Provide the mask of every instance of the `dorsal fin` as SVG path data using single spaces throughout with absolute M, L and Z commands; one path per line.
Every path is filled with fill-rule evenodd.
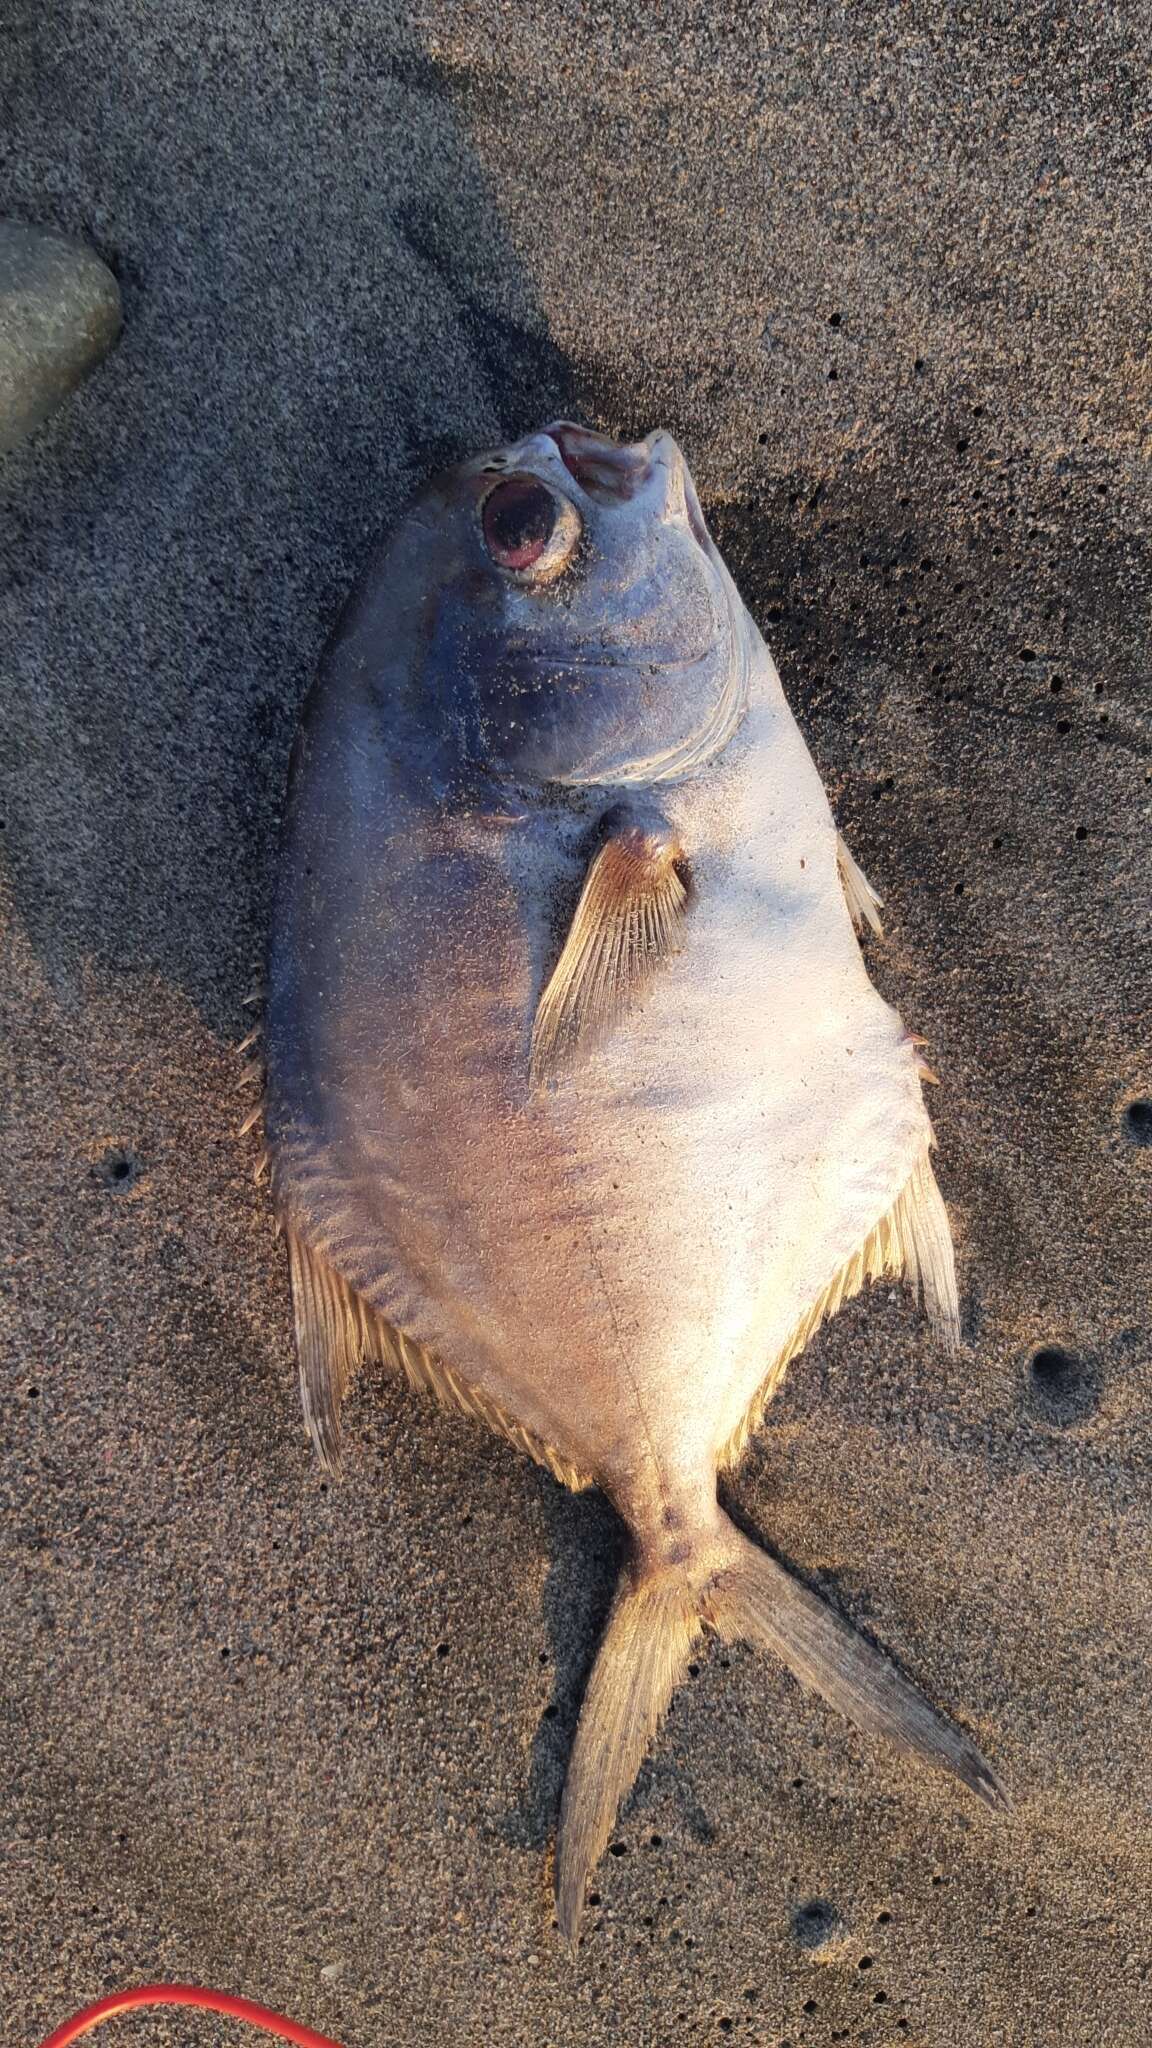
M 843 836 L 837 833 L 837 858 L 841 882 L 854 927 L 859 934 L 867 927 L 877 936 L 883 936 L 883 926 L 879 913 L 883 905 L 883 900 L 874 889 L 852 855 Z
M 960 1344 L 960 1317 L 952 1239 L 947 1213 L 926 1149 L 892 1205 L 838 1267 L 829 1282 L 804 1313 L 771 1363 L 743 1418 L 720 1453 L 720 1470 L 727 1470 L 739 1459 L 780 1383 L 787 1365 L 803 1351 L 815 1331 L 867 1282 L 889 1276 L 905 1278 L 925 1312 L 935 1335 L 950 1354 Z
M 620 1017 L 648 978 L 673 951 L 688 902 L 688 888 L 681 872 L 684 854 L 674 833 L 663 821 L 623 822 L 599 850 L 588 871 L 565 944 L 537 1007 L 532 1038 L 531 1073 L 534 1083 L 549 1077 L 571 1053 L 592 1043 Z

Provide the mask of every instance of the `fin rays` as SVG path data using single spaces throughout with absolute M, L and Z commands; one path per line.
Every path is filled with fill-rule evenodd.
M 673 1693 L 685 1675 L 691 1654 L 703 1631 L 703 1619 L 689 1583 L 676 1572 L 637 1585 L 626 1581 L 618 1592 L 584 1698 L 564 1788 L 557 1854 L 557 1910 L 561 1931 L 571 1944 L 578 1931 L 587 1880 L 606 1847 L 619 1807 L 633 1783 Z
M 837 859 L 842 886 L 852 920 L 857 932 L 862 933 L 866 926 L 877 936 L 883 936 L 883 926 L 879 913 L 884 901 L 872 887 L 851 853 L 842 835 L 837 834 Z
M 904 1678 L 886 1656 L 767 1553 L 745 1539 L 734 1562 L 716 1581 L 705 1606 L 706 1617 L 726 1642 L 745 1641 L 779 1656 L 803 1686 L 817 1691 L 858 1729 L 885 1739 L 899 1751 L 956 1777 L 991 1807 L 1005 1808 L 1008 1799 L 990 1767 L 963 1732 L 934 1710 L 920 1692 Z
M 615 834 L 600 850 L 589 870 L 563 950 L 538 1004 L 532 1036 L 531 1077 L 536 1084 L 555 1071 L 573 1051 L 594 1041 L 617 1020 L 648 978 L 674 952 L 689 893 L 678 871 L 681 850 L 671 832 L 633 827 Z
M 764 1377 L 743 1418 L 723 1448 L 719 1462 L 721 1471 L 733 1465 L 741 1456 L 788 1364 L 802 1352 L 817 1329 L 866 1283 L 886 1276 L 905 1277 L 923 1306 L 936 1335 L 949 1351 L 956 1350 L 960 1335 L 959 1310 L 951 1235 L 947 1215 L 929 1158 L 925 1153 L 897 1198 L 853 1254 L 841 1264 L 826 1287 L 796 1325 Z
M 817 1691 L 863 1733 L 884 1738 L 902 1753 L 958 1780 L 992 1808 L 1005 1809 L 1010 1802 L 996 1775 L 965 1732 L 934 1709 L 883 1653 L 721 1513 L 713 1527 L 695 1537 L 679 1565 L 663 1564 L 646 1576 L 629 1569 L 617 1594 L 582 1706 L 563 1796 L 557 1854 L 557 1914 L 562 1933 L 571 1946 L 577 1939 L 586 1883 L 606 1845 L 620 1804 L 631 1789 L 647 1749 L 705 1626 L 729 1643 L 744 1641 L 777 1656 L 803 1685 Z
M 519 1422 L 490 1397 L 380 1315 L 289 1225 L 285 1232 L 288 1241 L 302 1404 L 305 1420 L 322 1466 L 335 1475 L 340 1469 L 340 1409 L 354 1368 L 363 1361 L 375 1358 L 401 1373 L 414 1390 L 432 1398 L 443 1408 L 479 1421 L 550 1471 L 559 1482 L 576 1492 L 593 1484 L 592 1477 Z

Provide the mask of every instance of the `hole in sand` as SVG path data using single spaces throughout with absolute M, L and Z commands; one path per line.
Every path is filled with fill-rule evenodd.
M 1139 1147 L 1152 1146 L 1152 1100 L 1138 1097 L 1128 1104 L 1123 1113 L 1124 1134 L 1130 1142 Z
M 133 1184 L 140 1175 L 141 1165 L 135 1154 L 125 1148 L 114 1147 L 108 1149 L 94 1165 L 92 1171 L 99 1184 L 110 1191 L 121 1192 Z
M 1092 1365 L 1061 1346 L 1050 1345 L 1038 1349 L 1030 1359 L 1027 1371 L 1028 1403 L 1032 1411 L 1042 1420 L 1058 1427 L 1068 1427 L 1092 1415 L 1099 1403 L 1099 1393 Z
M 795 1909 L 792 1916 L 792 1933 L 798 1945 L 805 1950 L 814 1951 L 835 1940 L 840 1931 L 840 1919 L 835 1907 L 827 1900 L 820 1898 L 807 1901 Z

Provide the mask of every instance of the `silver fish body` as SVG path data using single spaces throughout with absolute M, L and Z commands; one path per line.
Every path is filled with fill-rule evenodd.
M 709 538 L 680 452 L 666 434 L 626 448 L 563 424 L 438 479 L 401 524 L 355 596 L 322 668 L 297 745 L 270 957 L 267 1124 L 278 1208 L 290 1241 L 304 1409 L 322 1458 L 337 1462 L 340 1398 L 358 1358 L 375 1354 L 519 1443 L 570 1485 L 602 1485 L 629 1525 L 634 1547 L 583 1709 L 566 1788 L 558 1866 L 560 1925 L 574 1935 L 585 1884 L 657 1721 L 704 1628 L 766 1644 L 861 1724 L 958 1775 L 994 1804 L 1002 1795 L 984 1760 L 892 1668 L 722 1514 L 716 1494 L 786 1365 L 821 1319 L 871 1276 L 906 1273 L 947 1342 L 958 1334 L 950 1233 L 934 1178 L 916 1045 L 868 980 L 851 914 L 873 916 L 873 898 L 846 852 L 770 657 Z

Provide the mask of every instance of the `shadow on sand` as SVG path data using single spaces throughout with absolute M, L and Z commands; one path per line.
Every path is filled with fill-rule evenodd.
M 7 668 L 6 866 L 19 919 L 63 1008 L 82 1003 L 84 973 L 121 989 L 157 978 L 185 994 L 214 1033 L 235 1041 L 251 1020 L 242 1005 L 262 951 L 282 794 L 297 714 L 327 632 L 376 535 L 431 470 L 561 415 L 600 420 L 593 365 L 575 372 L 551 341 L 534 289 L 510 246 L 453 105 L 459 90 L 393 21 L 362 30 L 342 11 L 337 45 L 318 22 L 307 73 L 294 74 L 275 36 L 238 36 L 220 69 L 189 82 L 178 126 L 157 129 L 145 176 L 131 155 L 110 150 L 95 179 L 65 103 L 52 110 L 55 147 L 76 160 L 70 191 L 94 193 L 90 204 L 59 202 L 54 224 L 92 239 L 120 277 L 126 313 L 123 343 L 89 386 L 0 471 L 9 524 L 0 618 Z M 511 1827 L 540 1844 L 551 1834 L 583 1685 L 624 1553 L 623 1531 L 604 1499 L 567 1497 L 545 1480 L 555 1560 L 544 1601 L 556 1659 L 556 1693 L 539 1727 L 525 1803 Z M 146 28 L 91 77 L 91 94 L 110 93 L 108 128 L 168 88 L 164 36 Z M 603 394 L 610 424 L 639 431 L 653 422 L 628 419 L 629 395 L 614 382 Z M 29 164 L 26 216 L 45 219 L 43 193 Z M 32 70 L 14 83 L 18 99 L 44 89 Z M 216 1348 L 237 1356 L 237 1333 Z

